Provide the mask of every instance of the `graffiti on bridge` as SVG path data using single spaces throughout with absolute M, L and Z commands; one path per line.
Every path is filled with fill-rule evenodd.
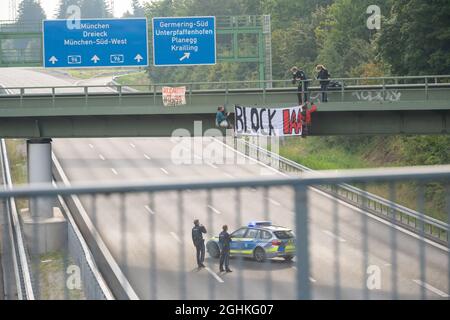
M 396 102 L 400 101 L 401 97 L 401 92 L 398 92 L 398 90 L 385 90 L 373 91 L 369 91 L 365 90 L 367 91 L 356 91 L 352 93 L 352 96 L 354 96 L 360 101 L 370 101 L 368 102 L 377 101 L 383 101 Z

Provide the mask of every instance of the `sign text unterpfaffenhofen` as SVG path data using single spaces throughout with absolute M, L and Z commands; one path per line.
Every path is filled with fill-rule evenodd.
M 163 17 L 153 18 L 153 57 L 155 66 L 205 65 L 216 64 L 216 40 L 215 17 Z

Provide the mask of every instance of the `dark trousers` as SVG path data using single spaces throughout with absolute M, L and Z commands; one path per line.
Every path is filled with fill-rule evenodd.
M 323 84 L 321 83 L 322 100 L 322 102 L 326 102 L 328 101 L 327 94 L 327 90 L 328 84 Z
M 225 265 L 225 269 L 228 270 L 229 268 L 229 263 L 230 249 L 223 249 L 221 250 L 220 259 L 220 270 L 223 270 L 224 263 Z
M 196 253 L 197 263 L 199 267 L 204 262 L 205 250 L 205 245 L 203 240 L 200 242 L 199 242 L 195 245 L 196 249 Z
M 298 95 L 298 101 L 299 105 L 302 105 L 308 101 L 308 85 L 306 82 L 304 85 L 304 92 L 302 95 L 302 88 L 301 83 L 298 87 L 298 92 L 297 97 Z

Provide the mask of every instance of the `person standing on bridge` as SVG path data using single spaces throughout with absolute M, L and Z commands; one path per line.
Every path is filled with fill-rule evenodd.
M 329 82 L 330 75 L 327 69 L 322 65 L 317 65 L 316 67 L 316 71 L 318 72 L 317 76 L 317 80 L 320 80 L 322 98 L 322 102 L 328 102 L 327 93 L 328 85 L 330 81 Z
M 292 83 L 295 84 L 298 82 L 298 91 L 297 89 L 298 101 L 299 105 L 301 105 L 305 104 L 308 100 L 308 82 L 309 82 L 306 74 L 303 70 L 299 69 L 295 66 L 293 66 L 290 70 L 292 73 L 293 78 Z
M 228 272 L 232 272 L 232 271 L 229 267 L 230 246 L 231 240 L 232 242 L 231 237 L 229 233 L 227 232 L 228 228 L 228 226 L 227 225 L 223 225 L 223 230 L 219 235 L 220 257 L 220 272 L 224 272 L 224 264 L 225 266 L 225 271 Z
M 194 219 L 194 226 L 192 230 L 192 238 L 194 245 L 196 248 L 196 256 L 197 260 L 198 268 L 203 268 L 206 266 L 202 263 L 204 262 L 205 250 L 205 246 L 203 237 L 203 233 L 207 233 L 206 228 L 202 225 L 200 224 L 198 219 Z

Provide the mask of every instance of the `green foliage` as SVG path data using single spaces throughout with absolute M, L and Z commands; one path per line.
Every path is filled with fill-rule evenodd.
M 60 0 L 59 5 L 57 11 L 57 19 L 66 19 L 67 17 L 67 9 L 71 6 L 73 5 L 80 6 L 81 0 Z
M 402 75 L 450 74 L 450 2 L 447 0 L 435 0 L 431 1 L 415 0 L 400 0 L 393 3 L 391 15 L 383 25 L 381 36 L 377 42 L 381 55 L 386 61 L 392 65 L 392 69 L 395 74 Z

